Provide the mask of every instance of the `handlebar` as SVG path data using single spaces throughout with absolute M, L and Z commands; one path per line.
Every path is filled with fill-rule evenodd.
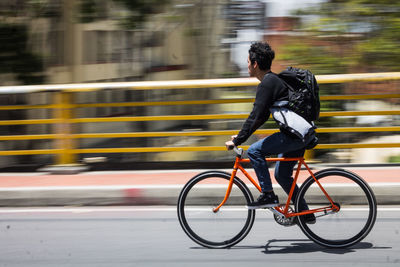
M 242 157 L 244 153 L 244 150 L 241 148 L 236 147 L 238 146 L 233 146 L 233 149 L 237 156 Z

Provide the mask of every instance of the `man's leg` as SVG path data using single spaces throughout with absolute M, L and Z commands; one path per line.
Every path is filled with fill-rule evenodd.
M 286 162 L 288 161 L 281 161 L 276 163 L 275 170 L 275 178 L 287 194 L 289 194 L 294 180 L 292 177 L 293 173 L 293 169 L 297 161 Z M 304 157 L 305 148 L 300 149 L 280 154 L 279 157 Z M 313 224 L 316 222 L 316 218 L 314 214 L 303 215 L 307 224 Z M 309 208 L 304 198 L 300 200 L 299 209 L 301 211 L 310 209 Z M 299 188 L 296 184 L 291 200 L 294 203 L 298 193 Z
M 278 161 L 275 167 L 275 172 L 274 176 L 277 181 L 287 194 L 289 194 L 294 180 L 292 177 L 293 173 L 293 169 L 297 162 L 295 161 Z M 284 153 L 277 156 L 281 157 L 303 157 L 304 155 L 305 149 L 301 149 L 300 150 Z M 294 204 L 299 188 L 296 184 L 292 197 L 292 201 Z M 301 200 L 300 207 L 301 210 L 307 210 L 308 207 L 304 199 Z
M 263 143 L 268 137 L 266 138 L 258 141 L 252 144 L 247 151 L 248 158 L 249 158 L 257 176 L 262 192 L 267 192 L 272 190 L 272 185 L 270 176 L 267 163 L 265 159 L 266 154 L 263 152 L 261 148 Z
M 304 143 L 300 139 L 294 138 L 283 133 L 279 132 L 274 134 L 251 145 L 247 152 L 249 158 L 252 164 L 257 176 L 263 193 L 257 201 L 250 204 L 249 208 L 269 207 L 277 204 L 278 200 L 273 191 L 270 175 L 268 170 L 268 166 L 265 157 L 268 155 L 278 154 L 300 149 L 304 149 Z
M 252 144 L 247 151 L 247 154 L 254 169 L 260 184 L 263 193 L 265 193 L 273 190 L 270 176 L 267 163 L 265 159 L 266 155 L 270 155 L 270 151 L 278 149 L 274 146 L 279 146 L 278 137 L 274 134 Z
M 269 155 L 276 155 L 284 153 L 288 153 L 291 151 L 295 151 L 302 150 L 302 152 L 298 152 L 301 157 L 304 153 L 304 144 L 299 138 L 292 137 L 280 132 L 278 132 L 263 139 L 258 141 L 250 146 L 247 152 L 249 158 L 255 171 L 259 181 L 261 187 L 263 192 L 267 192 L 273 190 L 270 176 L 267 163 L 265 157 Z

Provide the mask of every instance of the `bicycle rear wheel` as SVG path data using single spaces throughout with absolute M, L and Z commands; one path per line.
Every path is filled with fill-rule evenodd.
M 307 224 L 303 216 L 299 216 L 298 220 L 300 228 L 310 239 L 319 244 L 326 247 L 337 248 L 347 247 L 356 244 L 366 237 L 371 230 L 375 222 L 377 213 L 376 200 L 373 192 L 365 181 L 355 174 L 345 170 L 339 169 L 328 169 L 315 173 L 315 177 L 326 191 L 333 201 L 340 209 L 337 211 L 322 210 L 314 214 L 317 218 L 315 224 Z M 303 184 L 300 189 L 296 201 L 296 211 L 299 211 L 300 200 L 304 198 L 311 209 L 331 206 L 329 201 L 313 178 L 309 177 Z
M 223 201 L 227 189 L 230 178 L 230 174 L 223 172 L 213 171 L 199 174 L 191 179 L 184 187 L 181 192 L 178 201 L 178 216 L 180 224 L 187 235 L 195 242 L 205 247 L 212 248 L 224 248 L 232 246 L 241 241 L 249 232 L 254 222 L 255 216 L 254 210 L 248 210 L 246 205 L 254 200 L 247 186 L 239 179 L 235 177 L 231 193 L 227 202 L 216 212 L 212 211 Z

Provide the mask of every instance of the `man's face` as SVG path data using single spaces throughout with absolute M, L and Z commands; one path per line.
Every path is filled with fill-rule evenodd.
M 248 67 L 248 72 L 250 77 L 255 77 L 255 70 L 254 65 L 256 64 L 252 64 L 249 55 L 247 59 Z

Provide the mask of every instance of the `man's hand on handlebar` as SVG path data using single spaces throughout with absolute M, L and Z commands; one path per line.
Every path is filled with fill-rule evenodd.
M 230 141 L 225 142 L 225 143 L 227 150 L 232 150 L 234 148 L 235 144 L 234 145 L 233 141 L 230 140 Z
M 234 145 L 233 141 L 237 136 L 238 135 L 233 135 L 232 137 L 231 135 L 231 140 L 230 140 L 226 142 L 225 143 L 227 150 L 231 150 L 235 147 L 235 143 Z

